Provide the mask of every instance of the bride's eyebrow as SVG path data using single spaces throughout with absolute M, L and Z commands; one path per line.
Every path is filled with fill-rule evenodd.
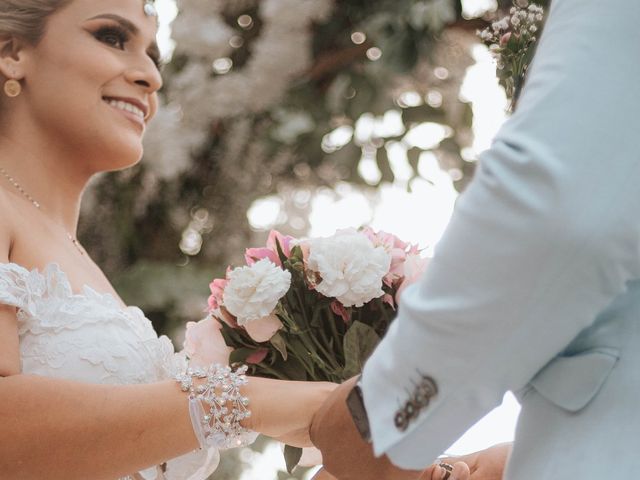
M 123 28 L 128 31 L 133 35 L 137 35 L 139 32 L 139 28 L 133 23 L 127 19 L 121 16 L 114 14 L 101 14 L 90 18 L 86 21 L 90 21 L 98 19 L 106 19 L 111 20 L 116 22 Z
M 133 36 L 138 35 L 140 31 L 138 27 L 132 22 L 125 18 L 119 15 L 105 13 L 107 14 L 99 14 L 86 20 L 89 21 L 100 19 L 106 19 L 111 20 L 116 22 L 123 28 L 129 32 Z M 150 45 L 148 50 L 149 54 L 155 57 L 160 58 L 160 53 L 159 48 L 156 42 L 154 40 Z

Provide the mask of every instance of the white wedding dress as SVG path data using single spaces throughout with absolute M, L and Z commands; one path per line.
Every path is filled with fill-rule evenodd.
M 47 265 L 43 272 L 36 270 L 30 271 L 14 263 L 0 264 L 0 303 L 17 307 L 21 364 L 23 373 L 61 378 L 91 383 L 112 384 L 128 384 L 151 383 L 170 378 L 185 362 L 184 355 L 175 352 L 170 340 L 165 336 L 158 337 L 150 322 L 138 307 L 122 307 L 112 295 L 100 293 L 87 286 L 79 293 L 74 293 L 66 275 L 55 262 Z M 150 468 L 125 478 L 151 480 L 201 480 L 207 478 L 219 464 L 219 452 L 215 449 L 196 451 L 169 461 L 165 465 Z

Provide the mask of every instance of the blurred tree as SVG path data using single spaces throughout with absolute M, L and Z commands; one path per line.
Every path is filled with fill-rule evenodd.
M 278 193 L 299 221 L 284 228 L 294 235 L 303 235 L 308 228 L 309 192 L 345 181 L 371 190 L 395 179 L 387 148 L 401 146 L 415 175 L 421 152 L 432 151 L 443 170 L 450 173 L 461 191 L 474 173 L 474 159 L 463 159 L 461 151 L 471 143 L 472 111 L 458 96 L 467 66 L 471 65 L 470 47 L 478 42 L 475 31 L 487 26 L 500 12 L 480 12 L 481 17 L 469 18 L 456 0 L 178 0 L 179 14 L 172 28 L 177 47 L 164 73 L 163 106 L 147 132 L 145 160 L 135 168 L 97 178 L 86 196 L 80 235 L 94 257 L 114 281 L 126 301 L 142 307 L 160 332 L 173 334 L 177 326 L 203 316 L 210 278 L 220 277 L 227 264 L 240 261 L 244 248 L 257 240 L 247 220 L 247 211 L 256 199 Z M 444 136 L 427 145 L 408 143 L 406 133 L 427 121 L 444 127 Z M 237 479 L 243 464 L 240 452 L 231 452 L 214 479 Z M 376 175 L 365 175 L 361 167 L 363 161 L 375 165 Z M 499 8 L 509 9 L 511 1 L 499 0 Z M 307 192 L 301 199 L 294 193 Z M 180 345 L 179 333 L 173 339 Z
M 125 299 L 143 307 L 161 332 L 203 313 L 207 291 L 207 279 L 220 274 L 225 265 L 239 261 L 245 247 L 256 240 L 247 219 L 247 210 L 257 198 L 280 193 L 286 205 L 300 209 L 296 221 L 284 228 L 300 236 L 308 229 L 308 202 L 290 201 L 287 192 L 346 182 L 374 189 L 395 179 L 387 148 L 400 146 L 416 176 L 420 153 L 431 150 L 460 191 L 471 178 L 476 163 L 464 160 L 460 152 L 471 143 L 472 111 L 458 96 L 466 68 L 471 64 L 470 47 L 477 42 L 476 30 L 487 25 L 501 13 L 484 11 L 477 19 L 465 16 L 461 2 L 452 0 L 178 0 L 179 14 L 172 28 L 177 47 L 164 73 L 163 106 L 147 132 L 145 161 L 133 169 L 99 177 L 86 195 L 81 235 L 96 259 L 120 289 Z M 443 126 L 445 135 L 428 146 L 408 142 L 405 134 L 425 121 Z M 375 165 L 375 175 L 363 175 L 362 161 Z M 500 6 L 507 9 L 511 2 L 500 0 Z

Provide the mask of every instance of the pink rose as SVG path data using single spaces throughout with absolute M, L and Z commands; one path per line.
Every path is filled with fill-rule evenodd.
M 291 249 L 295 239 L 290 236 L 286 236 L 275 230 L 271 230 L 266 243 L 266 247 L 254 248 L 250 248 L 245 251 L 245 260 L 248 266 L 262 259 L 267 258 L 278 266 L 282 266 L 277 249 L 278 242 L 284 255 L 288 258 L 291 254 Z
M 227 346 L 221 333 L 221 324 L 215 319 L 210 317 L 197 322 L 188 322 L 186 326 L 185 340 L 183 346 L 185 352 L 194 364 L 202 366 L 206 366 L 213 363 L 217 363 L 227 365 L 232 348 Z
M 404 267 L 406 256 L 406 254 L 404 250 L 398 248 L 394 248 L 390 250 L 391 256 L 391 262 L 389 272 L 383 279 L 385 284 L 390 287 L 398 280 L 404 276 Z
M 245 323 L 244 327 L 251 338 L 257 342 L 265 342 L 271 339 L 275 333 L 283 327 L 283 325 L 279 318 L 274 314 L 271 314 L 257 320 L 250 321 Z
M 245 250 L 245 259 L 246 263 L 250 266 L 262 259 L 267 258 L 273 263 L 281 267 L 281 263 L 277 252 L 265 247 L 261 247 L 259 248 L 249 248 Z
M 512 34 L 511 32 L 508 32 L 501 36 L 501 37 L 499 42 L 502 47 L 506 46 L 508 43 L 510 39 Z
M 222 305 L 219 309 L 211 312 L 213 316 L 220 320 L 224 322 L 228 325 L 233 328 L 238 328 L 238 323 L 237 318 L 233 315 Z
M 383 297 L 383 302 L 388 304 L 392 308 L 395 310 L 395 302 L 393 296 L 389 294 L 385 294 Z
M 223 298 L 224 290 L 229 280 L 223 279 L 215 279 L 209 284 L 211 295 L 208 300 L 209 310 L 212 311 L 218 309 L 223 303 Z M 229 269 L 226 270 L 229 272 Z
M 237 328 L 238 326 L 237 320 L 224 306 L 223 298 L 225 289 L 229 281 L 226 279 L 215 279 L 209 284 L 211 294 L 208 300 L 209 312 L 219 319 L 223 321 L 233 328 Z M 227 275 L 231 271 L 231 267 L 227 267 Z
M 407 255 L 404 265 L 404 279 L 401 285 L 400 285 L 396 294 L 396 302 L 399 303 L 402 292 L 410 285 L 418 281 L 425 271 L 429 261 L 429 258 L 423 258 L 418 254 Z
M 257 364 L 263 361 L 266 357 L 269 351 L 269 350 L 265 348 L 261 348 L 256 350 L 252 353 L 246 358 L 246 362 L 249 364 Z
M 332 312 L 340 316 L 347 325 L 349 322 L 351 317 L 350 313 L 338 300 L 334 300 L 330 305 Z
M 387 286 L 391 287 L 399 280 L 405 276 L 405 261 L 407 255 L 416 254 L 419 252 L 417 245 L 413 245 L 403 241 L 395 235 L 383 231 L 375 232 L 371 227 L 365 227 L 361 232 L 367 236 L 374 246 L 382 246 L 391 256 L 391 264 L 388 274 L 384 276 L 383 281 Z
M 394 235 L 383 231 L 376 232 L 370 227 L 366 227 L 361 230 L 370 240 L 375 246 L 383 246 L 387 251 L 391 251 L 394 249 L 398 249 L 404 251 L 410 246 L 408 243 L 403 241 Z

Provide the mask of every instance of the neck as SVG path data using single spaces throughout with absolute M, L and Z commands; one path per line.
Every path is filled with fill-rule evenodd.
M 34 200 L 40 204 L 40 210 L 53 221 L 65 227 L 68 232 L 74 235 L 77 229 L 82 194 L 91 176 L 89 172 L 80 171 L 81 162 L 70 153 L 56 147 L 55 143 L 50 142 L 37 135 L 32 136 L 23 134 L 19 137 L 4 134 L 0 134 L 0 165 L 20 186 Z M 3 188 L 14 191 L 26 201 L 30 201 L 2 175 L 0 181 Z

